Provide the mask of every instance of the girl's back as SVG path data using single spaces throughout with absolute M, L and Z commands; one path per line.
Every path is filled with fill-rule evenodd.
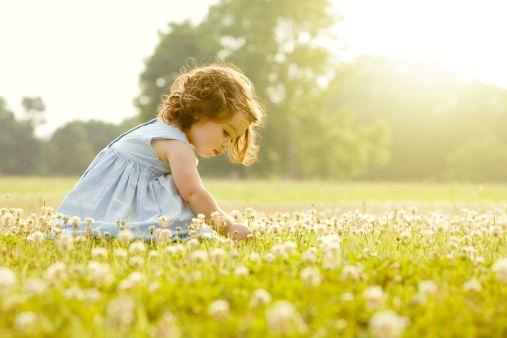
M 170 229 L 174 232 L 180 232 L 180 237 L 188 234 L 187 225 L 195 215 L 183 202 L 174 185 L 168 163 L 161 161 L 152 146 L 152 141 L 163 139 L 174 139 L 188 144 L 186 136 L 181 130 L 164 122 L 158 117 L 139 125 L 116 138 L 97 155 L 72 190 L 63 200 L 57 211 L 69 216 L 77 216 L 81 219 L 76 230 L 85 231 L 85 218 L 90 217 L 94 220 L 93 227 L 94 232 L 107 232 L 113 236 L 117 234 L 118 228 L 117 221 L 124 220 L 132 231 L 136 232 L 137 237 L 150 237 L 149 226 L 158 226 L 159 217 L 164 216 L 170 220 Z M 66 224 L 67 230 L 74 231 L 72 224 Z

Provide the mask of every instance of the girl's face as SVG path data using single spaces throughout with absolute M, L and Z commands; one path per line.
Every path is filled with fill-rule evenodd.
M 229 120 L 222 122 L 217 122 L 210 120 L 203 119 L 194 123 L 186 133 L 189 141 L 194 147 L 196 152 L 201 156 L 205 158 L 216 156 L 223 152 L 230 145 L 231 141 L 244 133 L 250 124 L 243 113 L 237 112 Z

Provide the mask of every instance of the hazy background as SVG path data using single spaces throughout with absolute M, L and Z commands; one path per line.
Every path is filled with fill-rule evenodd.
M 502 36 L 507 29 L 507 23 L 502 16 L 507 8 L 502 1 L 272 1 L 229 0 L 225 1 L 25 1 L 0 2 L 0 157 L 0 174 L 80 175 L 99 150 L 120 133 L 152 117 L 160 98 L 189 56 L 201 63 L 222 57 L 239 65 L 254 82 L 257 94 L 267 103 L 268 127 L 263 133 L 262 153 L 259 162 L 250 169 L 227 164 L 222 158 L 200 162 L 201 171 L 208 176 L 311 178 L 382 180 L 507 181 L 507 66 L 507 49 Z

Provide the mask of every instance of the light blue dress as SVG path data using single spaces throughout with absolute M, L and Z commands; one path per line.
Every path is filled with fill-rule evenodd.
M 158 220 L 160 216 L 166 216 L 171 223 L 169 228 L 174 234 L 173 240 L 183 240 L 188 238 L 188 226 L 195 215 L 183 201 L 174 184 L 169 165 L 159 159 L 151 145 L 151 140 L 166 139 L 173 139 L 189 143 L 185 135 L 181 130 L 166 123 L 158 117 L 130 129 L 114 140 L 97 155 L 73 188 L 65 197 L 56 211 L 69 216 L 79 216 L 81 221 L 76 231 L 85 231 L 85 218 L 90 217 L 94 219 L 92 226 L 92 234 L 106 233 L 115 237 L 118 232 L 118 220 L 125 220 L 128 227 L 138 239 L 152 239 L 149 229 L 152 225 L 159 229 Z M 220 236 L 209 227 L 205 225 L 201 231 L 201 237 L 216 238 Z M 64 229 L 69 232 L 74 230 L 71 224 L 65 224 Z

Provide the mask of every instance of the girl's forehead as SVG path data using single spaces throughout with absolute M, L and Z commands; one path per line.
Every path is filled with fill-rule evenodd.
M 224 123 L 226 124 L 233 129 L 237 136 L 243 135 L 250 124 L 250 122 L 246 117 L 244 113 L 238 112 L 237 112 L 227 121 Z

